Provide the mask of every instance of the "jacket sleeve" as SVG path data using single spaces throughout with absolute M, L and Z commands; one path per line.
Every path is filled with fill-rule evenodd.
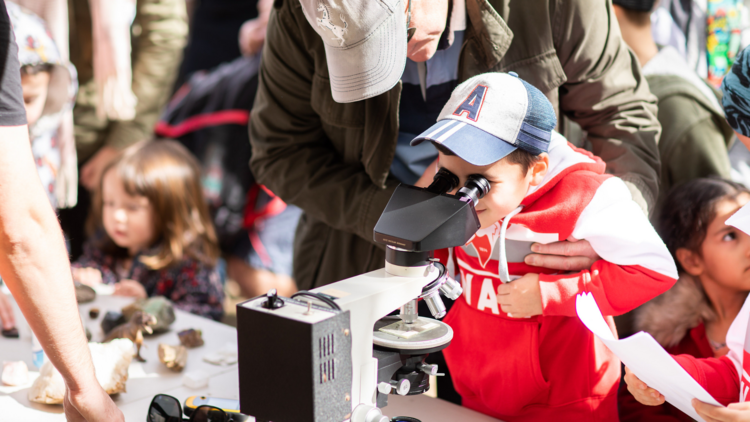
M 134 28 L 141 31 L 133 46 L 134 54 L 132 82 L 132 90 L 138 100 L 134 120 L 112 122 L 110 131 L 105 141 L 107 145 L 120 149 L 142 140 L 152 138 L 153 128 L 169 98 L 179 67 L 188 32 L 186 8 L 184 0 L 138 0 Z
M 551 275 L 540 274 L 540 284 L 544 315 L 575 316 L 575 299 L 577 294 L 591 291 L 603 315 L 619 315 L 629 311 L 671 288 L 678 276 L 675 264 L 668 250 L 636 203 L 632 199 L 626 186 L 619 178 L 611 177 L 602 183 L 578 219 L 571 237 L 578 240 L 586 239 L 601 258 L 589 269 L 575 274 Z
M 671 186 L 675 186 L 681 183 L 701 177 L 716 176 L 727 178 L 731 177 L 731 166 L 727 150 L 727 142 L 721 129 L 714 120 L 711 114 L 704 112 L 704 116 L 686 128 L 674 128 L 678 130 L 682 130 L 682 134 L 668 150 L 660 148 L 663 153 L 662 158 L 662 164 L 665 168 Z M 689 107 L 701 107 L 696 104 L 690 104 L 688 99 L 676 96 L 665 101 L 672 102 L 679 101 L 684 102 L 679 108 L 684 111 Z M 691 115 L 697 115 L 694 111 Z
M 249 127 L 252 147 L 251 168 L 259 183 L 263 184 L 286 202 L 299 206 L 311 217 L 335 229 L 353 233 L 371 242 L 374 226 L 398 183 L 388 178 L 385 188 L 374 184 L 360 163 L 345 163 L 324 132 L 320 118 L 311 105 L 311 94 L 313 90 L 314 62 L 306 46 L 304 34 L 314 34 L 301 13 L 293 14 L 291 8 L 300 6 L 297 2 L 286 1 L 283 6 L 271 13 L 259 76 L 259 84 Z
M 623 41 L 610 1 L 595 2 L 577 0 L 558 3 L 553 23 L 555 48 L 567 80 L 559 89 L 560 111 L 581 126 L 587 133 L 595 154 L 607 163 L 607 172 L 619 176 L 625 182 L 641 208 L 650 210 L 657 198 L 660 167 L 657 143 L 661 128 L 656 116 L 656 98 L 651 94 L 646 81 L 641 72 L 636 58 Z
M 724 406 L 739 401 L 740 383 L 739 376 L 735 364 L 727 355 L 719 358 L 696 358 L 690 355 L 676 355 L 672 357 L 715 399 Z

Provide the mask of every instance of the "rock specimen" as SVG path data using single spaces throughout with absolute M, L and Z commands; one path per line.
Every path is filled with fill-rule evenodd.
M 208 375 L 203 371 L 200 370 L 196 371 L 188 372 L 183 375 L 182 382 L 184 386 L 194 389 L 203 388 L 208 386 Z
M 202 338 L 202 331 L 194 329 L 188 329 L 179 332 L 178 336 L 182 345 L 188 348 L 193 348 L 198 347 L 204 345 L 204 342 Z
M 125 323 L 128 321 L 122 313 L 114 311 L 108 311 L 102 320 L 101 325 L 102 330 L 105 335 L 109 334 L 115 327 Z
M 130 340 L 136 345 L 137 351 L 135 358 L 141 362 L 146 362 L 140 355 L 140 351 L 143 341 L 143 332 L 150 334 L 153 332 L 152 327 L 157 324 L 157 319 L 152 315 L 138 310 L 127 323 L 118 326 L 111 330 L 105 339 L 105 343 L 118 338 L 125 338 Z
M 173 304 L 169 300 L 162 296 L 156 296 L 151 298 L 141 299 L 121 309 L 128 320 L 137 311 L 142 311 L 152 315 L 156 318 L 157 324 L 152 327 L 154 333 L 162 333 L 168 331 L 169 327 L 175 320 L 175 316 Z
M 19 338 L 19 332 L 17 328 L 13 327 L 9 329 L 3 329 L 1 332 L 2 336 L 6 338 Z
M 92 307 L 89 311 L 89 317 L 92 319 L 97 319 L 100 313 L 100 309 L 96 307 Z
M 79 304 L 87 303 L 93 301 L 96 297 L 96 293 L 92 287 L 76 282 L 75 285 L 76 299 Z
M 173 346 L 161 343 L 158 347 L 158 352 L 159 360 L 171 370 L 177 372 L 181 372 L 184 368 L 187 362 L 188 350 L 182 345 Z
M 116 394 L 126 391 L 126 384 L 128 377 L 128 368 L 133 356 L 133 342 L 128 339 L 117 339 L 107 344 L 97 343 L 88 343 L 91 352 L 97 380 L 108 394 Z M 50 362 L 45 362 L 40 371 L 40 376 L 36 379 L 28 393 L 28 399 L 33 402 L 49 404 L 63 404 L 65 385 L 62 377 Z
M 13 361 L 9 362 L 3 362 L 2 381 L 3 384 L 11 386 L 16 386 L 25 384 L 29 382 L 28 368 L 24 361 Z

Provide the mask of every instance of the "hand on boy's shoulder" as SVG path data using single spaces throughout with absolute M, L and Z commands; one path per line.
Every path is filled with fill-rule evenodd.
M 114 285 L 115 289 L 114 291 L 114 295 L 131 297 L 140 298 L 144 298 L 148 297 L 147 293 L 144 287 L 140 282 L 133 280 L 128 279 L 124 279 Z
M 589 242 L 585 240 L 566 240 L 546 244 L 536 243 L 532 245 L 532 253 L 525 257 L 524 262 L 528 265 L 570 272 L 575 272 L 590 269 L 594 262 L 601 259 L 593 249 Z
M 515 318 L 526 318 L 542 314 L 542 306 L 541 293 L 539 283 L 539 274 L 529 273 L 520 278 L 510 282 L 499 285 L 497 291 L 497 300 L 501 307 L 502 311 Z

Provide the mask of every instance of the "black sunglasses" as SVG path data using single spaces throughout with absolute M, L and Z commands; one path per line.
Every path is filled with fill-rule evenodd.
M 191 414 L 189 419 L 184 419 L 182 409 L 179 400 L 171 396 L 163 394 L 158 394 L 153 398 L 148 411 L 147 422 L 182 422 L 186 420 L 190 422 L 232 422 L 234 419 L 221 409 L 213 406 L 206 405 L 202 405 L 196 408 Z

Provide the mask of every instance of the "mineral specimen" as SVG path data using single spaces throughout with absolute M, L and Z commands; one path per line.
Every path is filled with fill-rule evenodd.
M 166 332 L 171 324 L 175 321 L 175 315 L 173 305 L 169 300 L 162 296 L 155 296 L 150 298 L 140 299 L 133 303 L 125 307 L 120 311 L 129 319 L 138 310 L 151 314 L 157 319 L 157 324 L 151 328 L 155 334 Z
M 2 381 L 3 384 L 11 386 L 16 386 L 25 384 L 29 382 L 28 368 L 24 361 L 14 361 L 8 362 L 3 362 Z
M 188 348 L 193 348 L 201 346 L 205 343 L 202 338 L 202 331 L 194 329 L 189 329 L 178 332 L 178 336 L 182 345 Z
M 188 350 L 182 345 L 173 346 L 161 343 L 158 347 L 158 353 L 160 361 L 167 366 L 170 370 L 177 372 L 181 372 L 184 368 L 187 362 Z
M 101 324 L 102 331 L 106 335 L 113 329 L 118 326 L 127 322 L 127 319 L 120 312 L 112 311 L 108 311 L 103 318 Z
M 89 311 L 89 317 L 92 319 L 97 319 L 100 313 L 100 309 L 96 307 L 92 307 Z
M 117 339 L 107 344 L 97 343 L 88 343 L 91 353 L 97 379 L 107 394 L 116 394 L 126 391 L 126 383 L 128 379 L 128 368 L 133 356 L 133 343 L 128 339 Z M 63 404 L 65 389 L 63 378 L 50 362 L 45 362 L 40 371 L 40 376 L 36 379 L 28 393 L 28 399 L 33 402 L 49 404 Z

